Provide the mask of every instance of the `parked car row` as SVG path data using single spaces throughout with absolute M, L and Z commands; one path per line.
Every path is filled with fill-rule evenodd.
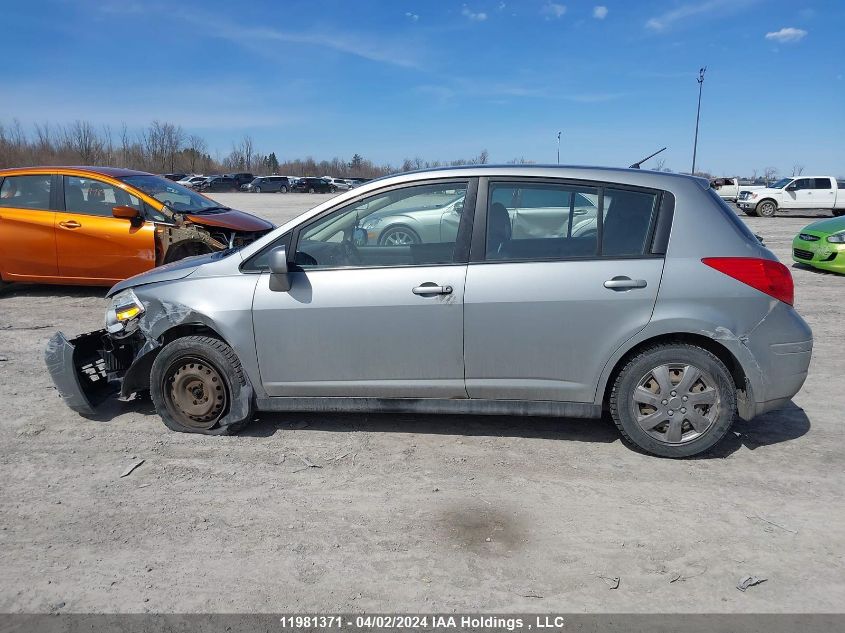
M 250 173 L 234 173 L 236 174 L 210 175 L 163 174 L 165 178 L 178 181 L 180 185 L 200 191 L 207 192 L 227 192 L 244 191 L 254 193 L 285 193 L 289 192 L 326 193 L 333 193 L 352 189 L 368 181 L 370 179 L 350 179 L 325 177 L 300 177 L 275 175 L 267 176 L 255 176 Z
M 106 398 L 148 391 L 163 422 L 173 430 L 217 435 L 235 432 L 251 421 L 255 410 L 366 411 L 597 417 L 608 410 L 623 437 L 656 456 L 684 457 L 706 451 L 727 434 L 737 416 L 748 419 L 785 405 L 806 379 L 813 344 L 811 330 L 794 309 L 792 275 L 702 179 L 648 171 L 511 165 L 466 167 L 398 175 L 337 196 L 245 246 L 154 270 L 117 284 L 110 290 L 105 329 L 69 339 L 57 332 L 46 348 L 47 365 L 57 389 L 70 407 L 89 416 Z M 126 180 L 155 177 L 116 174 Z

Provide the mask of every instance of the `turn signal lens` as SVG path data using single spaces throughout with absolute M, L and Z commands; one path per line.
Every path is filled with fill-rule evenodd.
M 116 311 L 116 317 L 118 321 L 124 321 L 129 320 L 137 316 L 141 313 L 141 309 L 137 305 L 132 305 L 125 308 L 120 309 Z
M 703 263 L 729 276 L 789 305 L 794 305 L 794 286 L 792 277 L 788 268 L 779 262 L 761 258 L 733 257 L 713 257 L 701 259 Z

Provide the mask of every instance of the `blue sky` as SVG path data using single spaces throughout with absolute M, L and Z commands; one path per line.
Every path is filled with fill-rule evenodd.
M 555 162 L 557 130 L 562 130 L 561 163 L 625 165 L 665 145 L 666 168 L 690 169 L 699 66 L 707 65 L 697 167 L 722 175 L 747 174 L 771 165 L 788 174 L 797 163 L 808 173 L 845 175 L 845 1 L 803 2 L 771 0 L 602 0 L 598 2 L 530 0 L 349 0 L 262 2 L 132 2 L 80 2 L 6 2 L 0 51 L 5 62 L 0 93 L 0 122 L 65 122 L 81 119 L 135 130 L 155 119 L 178 123 L 189 133 L 201 134 L 222 157 L 244 133 L 251 134 L 259 151 L 275 151 L 280 158 L 350 156 L 357 152 L 375 161 L 399 164 L 406 157 L 447 160 L 489 150 L 492 163 L 522 157 L 539 162 Z

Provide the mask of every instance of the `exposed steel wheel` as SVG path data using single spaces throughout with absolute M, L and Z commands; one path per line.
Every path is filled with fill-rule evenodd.
M 177 422 L 187 427 L 197 429 L 211 429 L 227 411 L 229 400 L 228 391 L 219 371 L 208 361 L 198 357 L 185 356 L 170 365 L 165 374 L 165 383 L 164 396 L 169 408 Z
M 775 202 L 771 200 L 764 200 L 758 204 L 756 208 L 757 214 L 763 217 L 774 217 L 777 210 L 777 206 Z

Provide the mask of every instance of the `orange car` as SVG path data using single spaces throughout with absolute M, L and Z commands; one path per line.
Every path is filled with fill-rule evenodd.
M 39 167 L 0 170 L 0 283 L 19 282 L 109 286 L 119 281 L 157 266 L 189 256 L 239 247 L 256 239 L 273 228 L 271 223 L 249 214 L 231 209 L 165 178 L 144 172 L 110 167 Z

